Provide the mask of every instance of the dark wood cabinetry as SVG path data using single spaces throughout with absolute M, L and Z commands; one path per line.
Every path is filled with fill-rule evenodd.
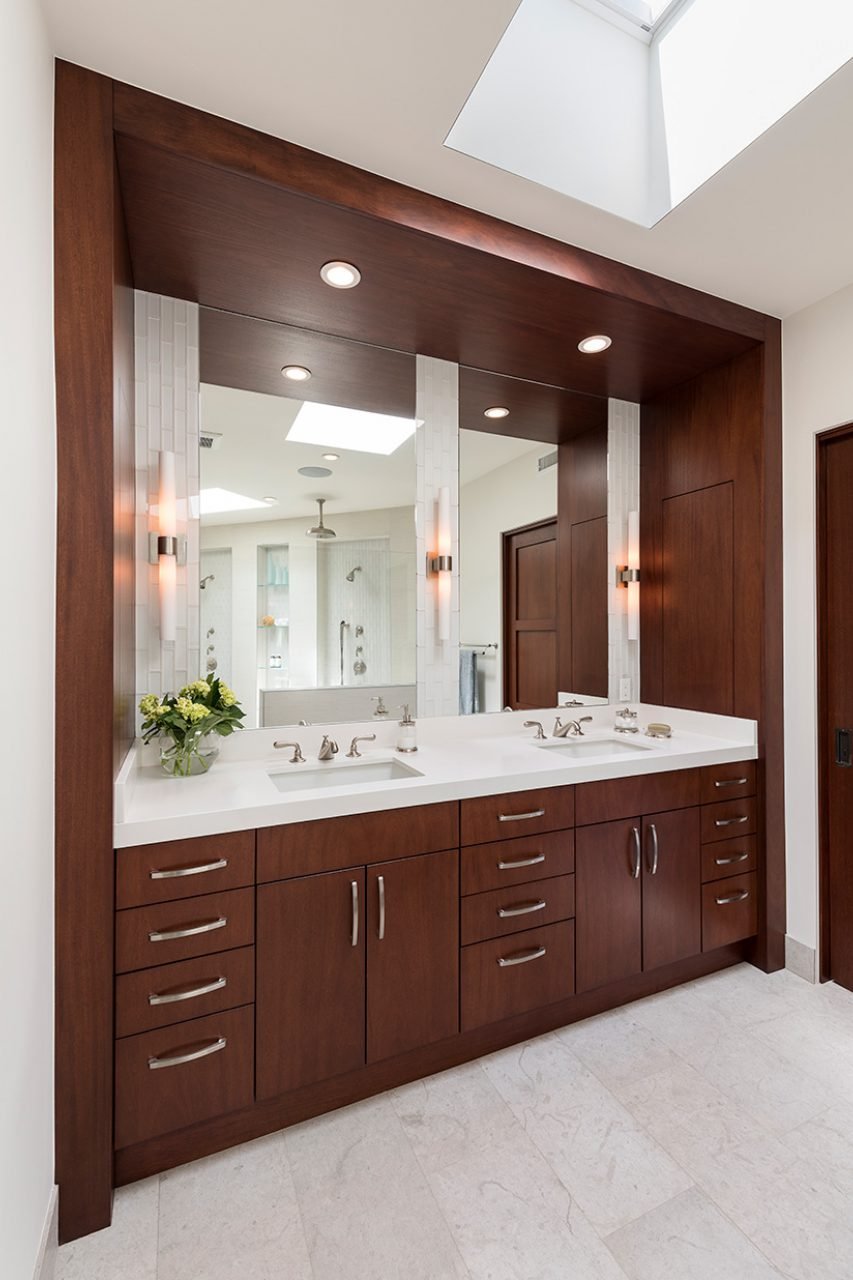
M 643 873 L 642 877 L 643 969 L 647 971 L 696 955 L 702 947 L 700 888 L 701 883 L 700 817 L 699 809 L 689 808 L 643 818 Z

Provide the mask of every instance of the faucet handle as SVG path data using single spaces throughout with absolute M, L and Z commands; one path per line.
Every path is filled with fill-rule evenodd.
M 592 722 L 594 718 L 590 715 L 580 717 L 575 721 L 578 736 L 584 736 L 581 725 L 586 722 Z
M 288 749 L 292 748 L 294 753 L 289 763 L 296 764 L 305 762 L 305 758 L 302 753 L 300 744 L 280 741 L 275 741 L 273 745 L 275 749 Z
M 546 736 L 541 723 L 537 721 L 525 721 L 523 727 L 528 728 L 536 728 L 537 732 L 535 736 L 536 740 L 545 740 Z
M 358 742 L 370 742 L 376 740 L 376 733 L 370 735 L 354 736 L 351 742 L 349 751 L 346 753 L 348 758 L 359 758 L 362 754 L 358 749 Z

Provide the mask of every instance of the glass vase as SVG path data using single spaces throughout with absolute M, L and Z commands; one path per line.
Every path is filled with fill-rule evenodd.
M 162 739 L 160 745 L 160 764 L 163 771 L 171 777 L 188 777 L 206 773 L 220 753 L 215 734 L 197 735 L 188 734 L 181 743 L 170 739 Z

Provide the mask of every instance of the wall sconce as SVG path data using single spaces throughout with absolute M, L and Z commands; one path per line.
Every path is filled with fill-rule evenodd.
M 452 578 L 452 535 L 450 515 L 450 487 L 443 486 L 438 489 L 437 510 L 437 554 L 429 559 L 429 571 L 437 576 L 438 638 L 442 641 L 450 640 L 450 625 Z
M 639 640 L 639 593 L 640 579 L 639 556 L 639 511 L 628 512 L 627 564 L 617 566 L 616 585 L 627 590 L 627 639 L 632 640 Z
M 176 638 L 177 592 L 177 566 L 186 563 L 186 538 L 177 534 L 176 458 L 174 452 L 160 451 L 159 456 L 158 498 L 158 532 L 149 532 L 149 563 L 159 566 L 160 644 L 174 643 Z

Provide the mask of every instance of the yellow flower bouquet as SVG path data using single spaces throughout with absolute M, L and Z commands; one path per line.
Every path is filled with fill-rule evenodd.
M 139 709 L 143 719 L 141 734 L 145 744 L 157 739 L 160 743 L 160 764 L 169 776 L 189 776 L 207 771 L 218 755 L 218 748 L 213 743 L 212 735 L 226 736 L 243 727 L 241 721 L 245 715 L 235 694 L 224 681 L 217 677 L 209 680 L 199 679 L 183 687 L 176 696 L 168 694 L 162 698 L 150 693 L 140 700 Z

